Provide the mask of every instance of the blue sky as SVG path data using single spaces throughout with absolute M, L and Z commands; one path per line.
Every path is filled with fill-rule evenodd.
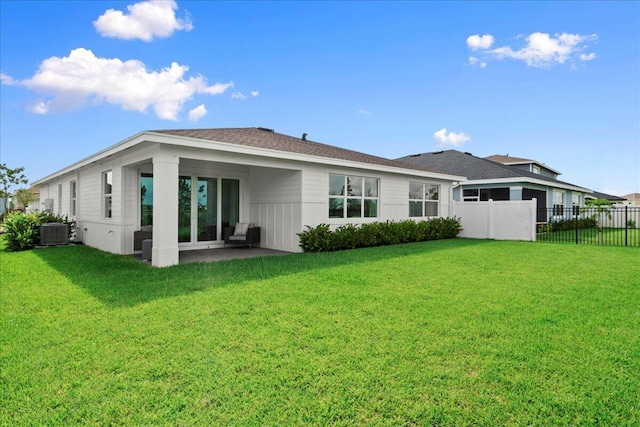
M 459 149 L 481 157 L 497 154 L 536 159 L 563 173 L 560 179 L 598 191 L 620 195 L 640 191 L 640 2 L 265 2 L 21 1 L 0 1 L 0 159 L 10 167 L 23 166 L 32 182 L 146 129 L 263 126 L 295 137 L 307 132 L 309 139 L 390 158 L 443 149 Z

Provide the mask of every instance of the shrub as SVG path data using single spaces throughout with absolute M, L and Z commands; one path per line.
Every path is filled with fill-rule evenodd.
M 576 229 L 576 219 L 562 219 L 564 220 L 550 221 L 548 225 L 549 231 L 553 232 L 562 231 L 572 230 Z M 595 218 L 591 217 L 592 218 L 581 218 L 577 220 L 577 229 L 588 229 L 597 227 L 597 222 Z
M 47 212 L 31 213 L 13 212 L 8 215 L 3 225 L 5 231 L 6 251 L 19 251 L 31 249 L 36 245 L 40 244 L 40 225 L 48 223 L 63 223 L 69 225 L 69 239 L 75 234 L 75 222 L 69 220 L 66 216 L 64 217 Z
M 352 224 L 341 225 L 332 232 L 328 224 L 321 224 L 314 228 L 307 226 L 307 230 L 297 234 L 300 238 L 300 245 L 304 252 L 323 252 L 413 242 L 451 238 L 456 237 L 461 230 L 460 218 L 435 218 L 430 220 L 418 222 L 412 220 L 379 222 L 363 224 L 359 227 Z
M 636 221 L 632 219 L 628 219 L 626 223 L 627 228 L 631 229 L 635 229 L 636 227 Z

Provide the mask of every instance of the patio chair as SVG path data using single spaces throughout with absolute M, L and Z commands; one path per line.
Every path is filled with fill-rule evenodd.
M 150 225 L 148 226 L 142 226 L 140 230 L 134 231 L 134 251 L 142 251 L 142 242 L 148 239 L 152 239 L 152 226 Z
M 260 227 L 256 227 L 252 224 L 242 223 L 237 223 L 235 226 L 225 227 L 223 234 L 225 246 L 228 244 L 235 245 L 248 245 L 251 249 L 252 245 L 260 244 Z

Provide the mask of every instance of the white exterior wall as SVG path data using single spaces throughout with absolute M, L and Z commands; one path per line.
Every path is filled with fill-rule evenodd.
M 105 162 L 83 170 L 79 174 L 77 196 L 77 223 L 78 237 L 87 245 L 112 253 L 124 253 L 122 239 L 124 222 L 122 209 L 123 205 L 122 195 L 124 190 L 123 186 L 126 182 L 120 160 L 117 159 L 111 162 Z M 112 218 L 104 218 L 104 210 L 102 188 L 102 173 L 112 170 Z
M 250 221 L 261 227 L 261 247 L 291 252 L 300 252 L 298 234 L 302 229 L 302 214 L 301 208 L 302 204 L 301 181 L 302 172 L 298 170 L 273 169 L 258 167 L 250 167 L 248 186 L 250 193 Z
M 303 210 L 302 221 L 303 229 L 306 225 L 313 227 L 323 223 L 329 224 L 334 228 L 348 223 L 355 224 L 380 221 L 397 221 L 409 219 L 409 182 L 417 182 L 431 184 L 436 184 L 440 186 L 439 201 L 439 216 L 450 217 L 451 181 L 446 181 L 358 169 L 344 169 L 332 167 L 324 167 L 320 165 L 307 165 L 303 171 Z M 355 175 L 379 179 L 379 203 L 378 218 L 362 218 L 342 219 L 328 218 L 329 188 L 329 174 Z
M 536 199 L 521 201 L 498 201 L 476 202 L 453 202 L 453 215 L 461 218 L 462 230 L 459 237 L 485 239 L 535 241 L 536 207 Z

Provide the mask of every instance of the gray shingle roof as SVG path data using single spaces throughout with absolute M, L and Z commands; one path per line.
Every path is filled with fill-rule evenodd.
M 470 180 L 502 179 L 507 178 L 528 178 L 547 181 L 551 184 L 558 184 L 576 186 L 576 185 L 545 176 L 521 170 L 515 167 L 506 165 L 483 158 L 474 156 L 469 153 L 465 153 L 455 150 L 444 150 L 446 151 L 431 152 L 407 156 L 396 159 L 398 161 L 429 168 L 433 170 L 451 174 L 466 176 Z
M 396 161 L 355 151 L 299 138 L 275 132 L 269 129 L 261 128 L 216 128 L 210 129 L 156 130 L 152 132 L 211 141 L 222 142 L 267 149 L 351 161 L 369 164 L 386 166 L 432 172 L 437 172 L 422 165 Z

